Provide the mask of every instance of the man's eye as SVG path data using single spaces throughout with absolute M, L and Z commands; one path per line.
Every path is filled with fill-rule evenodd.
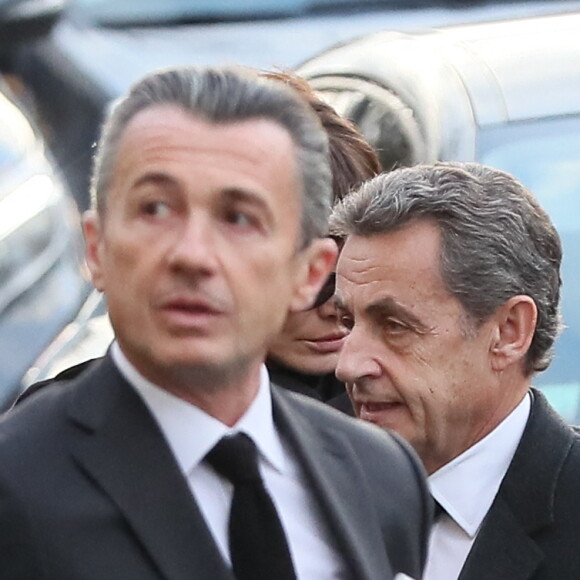
M 384 330 L 391 334 L 399 334 L 408 331 L 408 326 L 400 321 L 396 319 L 392 318 L 388 318 L 383 322 L 382 326 Z
M 143 203 L 141 207 L 142 211 L 145 215 L 162 218 L 167 217 L 170 213 L 170 209 L 167 203 L 160 201 L 149 201 Z
M 256 219 L 248 213 L 240 211 L 231 211 L 226 214 L 226 218 L 227 222 L 237 226 L 248 227 L 256 225 Z

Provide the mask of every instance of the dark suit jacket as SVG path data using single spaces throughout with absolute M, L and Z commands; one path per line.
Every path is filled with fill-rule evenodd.
M 533 403 L 529 420 L 517 450 L 460 575 L 460 580 L 580 580 L 580 438 L 553 410 L 539 391 L 533 390 Z
M 0 420 L 0 579 L 5 580 L 233 580 L 165 440 L 144 403 L 122 377 L 107 356 L 76 379 L 34 394 Z M 353 579 L 390 579 L 399 569 L 418 579 L 424 561 L 430 514 L 430 502 L 419 463 L 405 443 L 308 399 L 273 388 L 273 412 L 277 427 L 297 457 Z

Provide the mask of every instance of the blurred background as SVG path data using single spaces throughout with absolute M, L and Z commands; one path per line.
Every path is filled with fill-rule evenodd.
M 357 124 L 378 152 L 384 169 L 439 160 L 475 160 L 507 170 L 526 184 L 538 197 L 558 227 L 564 243 L 563 292 L 564 333 L 557 344 L 555 363 L 535 380 L 567 420 L 580 425 L 580 279 L 580 0 L 511 1 L 279 0 L 0 0 L 0 410 L 6 409 L 29 383 L 48 377 L 70 365 L 103 354 L 113 337 L 102 298 L 90 288 L 83 264 L 80 213 L 89 205 L 88 184 L 93 150 L 103 116 L 111 102 L 146 72 L 169 65 L 238 63 L 265 69 L 295 70 L 310 80 L 322 97 Z

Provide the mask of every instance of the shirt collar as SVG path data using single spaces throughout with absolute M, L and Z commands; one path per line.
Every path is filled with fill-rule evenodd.
M 174 454 L 183 473 L 188 474 L 201 462 L 209 450 L 226 434 L 244 432 L 253 439 L 262 458 L 270 463 L 275 470 L 282 472 L 287 468 L 282 443 L 273 421 L 269 374 L 263 364 L 260 373 L 260 385 L 256 396 L 246 411 L 233 427 L 229 427 L 195 406 L 175 396 L 146 379 L 128 360 L 121 350 L 117 342 L 113 342 L 111 355 L 120 372 L 143 399 L 160 428 Z
M 529 393 L 522 400 L 516 408 L 488 435 L 450 462 L 431 475 L 428 480 L 432 495 L 450 516 L 470 537 L 474 537 L 491 506 L 521 438 L 530 412 L 531 403 Z

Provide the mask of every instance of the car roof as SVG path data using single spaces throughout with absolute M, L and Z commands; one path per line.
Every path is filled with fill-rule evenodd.
M 309 78 L 332 75 L 362 77 L 388 87 L 412 105 L 418 99 L 426 104 L 441 99 L 455 98 L 461 100 L 468 97 L 474 122 L 479 126 L 551 116 L 574 114 L 580 111 L 580 13 L 567 13 L 556 15 L 424 30 L 411 33 L 391 31 L 379 32 L 327 51 L 305 63 L 300 69 L 301 74 Z

